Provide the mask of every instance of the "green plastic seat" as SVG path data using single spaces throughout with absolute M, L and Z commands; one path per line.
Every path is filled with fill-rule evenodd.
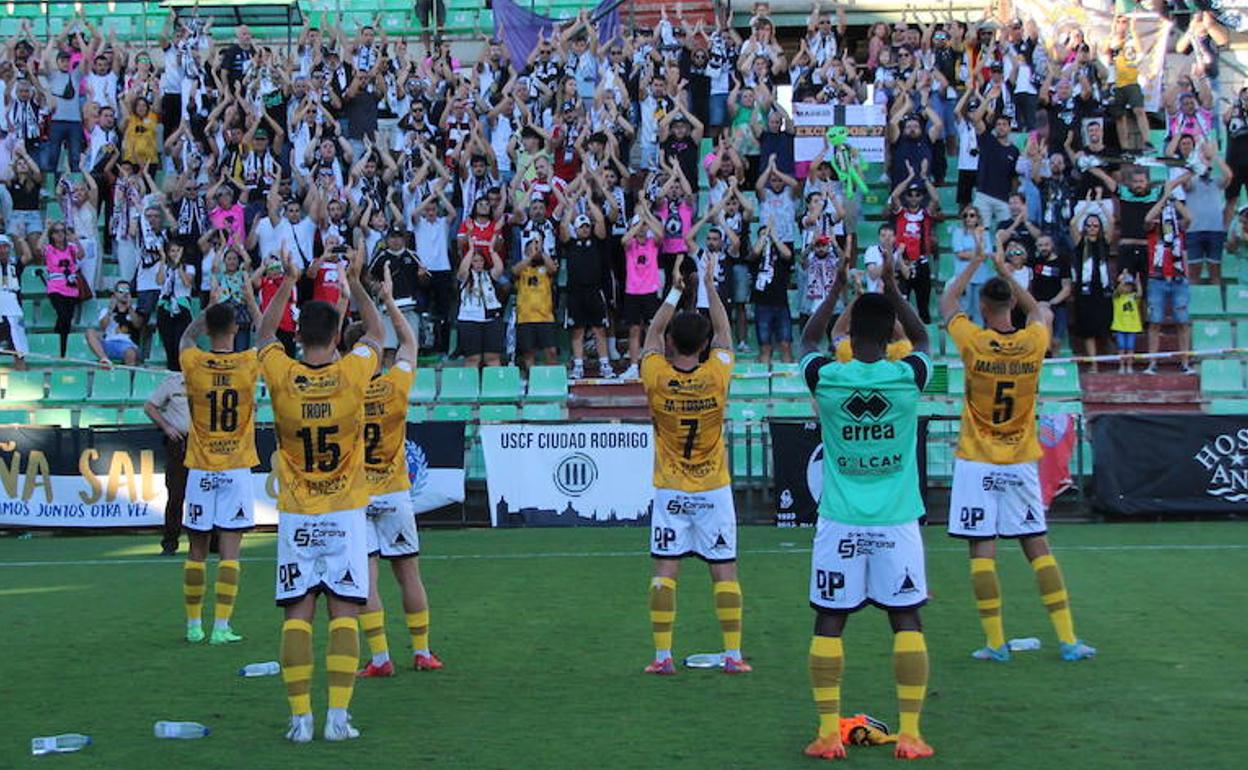
M 729 395 L 731 399 L 746 398 L 767 398 L 770 394 L 770 379 L 767 365 L 759 363 L 736 363 L 733 368 L 733 376 L 731 380 Z
M 416 370 L 413 386 L 409 394 L 409 402 L 426 403 L 434 401 L 437 395 L 436 369 L 427 367 L 421 367 Z
M 1218 415 L 1248 415 L 1248 399 L 1222 398 L 1215 398 L 1210 401 L 1206 410 L 1207 413 Z
M 439 400 L 451 402 L 474 402 L 478 399 L 480 387 L 480 379 L 478 370 L 474 368 L 459 367 L 444 368 L 441 373 L 441 384 Z
M 407 421 L 415 423 L 425 422 L 428 418 L 428 410 L 426 406 L 422 405 L 409 405 L 407 411 Z
M 767 414 L 767 402 L 763 400 L 755 401 L 729 401 L 725 417 L 729 425 L 730 431 L 733 436 L 742 436 L 748 433 L 757 433 Z
M 947 378 L 948 394 L 953 397 L 961 398 L 965 396 L 965 366 L 959 363 L 958 365 L 949 365 L 947 369 Z
M 562 421 L 565 417 L 563 404 L 555 402 L 530 402 L 524 404 L 521 409 L 521 419 L 525 421 Z
M 84 334 L 80 333 L 70 334 L 68 338 L 66 357 L 80 361 L 95 361 L 97 357 L 90 347 Z M 162 348 L 162 358 L 163 356 L 163 348 L 157 341 L 153 346 Z M 61 362 L 73 366 L 80 366 L 80 364 L 67 362 Z
M 568 380 L 567 371 L 563 366 L 553 365 L 531 367 L 529 374 L 528 390 L 526 398 L 530 401 L 565 401 L 568 395 Z
M 261 404 L 256 407 L 256 411 L 255 422 L 265 424 L 272 424 L 274 421 L 274 411 L 271 404 Z
M 519 420 L 519 407 L 514 404 L 484 404 L 479 408 L 478 417 L 479 421 L 483 423 L 488 422 L 514 422 Z
M 766 463 L 766 455 L 763 436 L 766 426 L 759 424 L 751 427 L 749 434 L 733 435 L 730 447 L 730 473 L 734 479 L 756 479 L 769 477 L 769 473 Z
M 1077 366 L 1070 364 L 1049 364 L 1042 367 L 1039 385 L 1039 390 L 1042 395 L 1055 397 L 1068 396 L 1078 396 L 1082 394 Z
M 1192 285 L 1190 289 L 1189 313 L 1194 318 L 1205 318 L 1222 316 L 1225 312 L 1221 290 L 1221 286 L 1211 285 Z
M 7 385 L 4 399 L 8 402 L 35 402 L 43 400 L 45 395 L 44 384 L 44 372 L 39 370 L 30 370 L 28 371 L 12 371 L 8 373 Z
M 776 398 L 789 397 L 800 397 L 809 395 L 805 380 L 800 374 L 796 363 L 777 363 L 772 365 L 773 376 L 771 380 L 771 395 Z
M 64 428 L 69 428 L 73 427 L 73 415 L 72 410 L 65 408 L 43 408 L 34 410 L 34 424 L 45 426 L 58 426 Z
M 46 284 L 44 278 L 45 274 L 42 268 L 31 268 L 23 271 L 20 282 L 20 290 L 24 296 L 42 296 L 46 294 Z
M 45 299 L 44 301 L 40 302 L 35 306 L 33 314 L 26 316 L 31 319 L 34 327 L 51 329 L 55 327 L 56 317 L 55 309 L 51 302 Z
M 1226 312 L 1231 315 L 1243 317 L 1248 315 L 1248 286 L 1241 285 L 1234 287 L 1228 287 L 1226 294 Z
M 1047 414 L 1074 414 L 1079 415 L 1083 414 L 1083 405 L 1082 401 L 1068 401 L 1040 400 L 1038 407 L 1038 413 L 1042 415 Z
M 520 370 L 514 366 L 493 366 L 484 368 L 481 373 L 481 384 L 480 401 L 495 403 L 514 403 L 519 401 L 523 394 L 523 387 L 521 383 Z
M 63 403 L 82 403 L 87 399 L 88 385 L 86 372 L 76 371 L 58 371 L 51 374 L 50 381 L 48 400 Z
M 1192 341 L 1193 349 L 1197 351 L 1214 351 L 1233 347 L 1233 331 L 1231 322 L 1218 320 L 1203 320 L 1192 324 Z
M 5 409 L 0 411 L 0 424 L 7 425 L 24 425 L 29 424 L 30 414 L 29 410 L 17 409 Z
M 1202 393 L 1211 394 L 1224 394 L 1234 396 L 1241 396 L 1244 391 L 1243 362 L 1236 360 L 1226 360 L 1210 359 L 1200 363 L 1200 381 Z
M 78 427 L 112 426 L 118 424 L 119 418 L 119 414 L 117 409 L 113 409 L 96 407 L 89 407 L 78 410 Z
M 93 401 L 116 403 L 123 403 L 129 399 L 131 387 L 131 373 L 127 370 L 99 370 L 95 372 L 90 395 L 88 400 Z
M 473 410 L 471 406 L 458 404 L 436 404 L 431 411 L 430 418 L 431 421 L 458 421 L 471 422 L 473 417 Z
M 771 416 L 778 418 L 786 417 L 789 418 L 805 418 L 814 416 L 814 407 L 813 402 L 809 399 L 792 400 L 776 401 L 771 404 Z
M 37 334 L 28 334 L 28 341 L 33 362 L 38 365 L 51 365 L 53 359 L 59 358 L 60 353 L 59 346 L 59 337 L 54 334 Z
M 120 422 L 124 425 L 146 425 L 153 424 L 151 420 L 142 408 L 138 407 L 131 407 L 122 410 Z
M 130 400 L 141 403 L 167 378 L 170 373 L 151 370 L 143 370 L 134 373 Z

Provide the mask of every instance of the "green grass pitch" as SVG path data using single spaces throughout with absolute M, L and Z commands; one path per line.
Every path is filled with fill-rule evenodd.
M 644 529 L 422 532 L 423 568 L 432 606 L 432 644 L 448 666 L 442 672 L 417 674 L 404 665 L 395 679 L 359 682 L 351 710 L 363 738 L 337 746 L 319 740 L 325 705 L 323 658 L 325 620 L 318 617 L 313 698 L 319 737 L 309 746 L 291 746 L 282 739 L 287 710 L 280 678 L 241 679 L 235 672 L 244 663 L 276 659 L 280 613 L 272 604 L 274 537 L 260 533 L 245 540 L 242 585 L 234 626 L 247 641 L 223 649 L 183 643 L 179 558 L 158 558 L 153 535 L 0 539 L 0 767 L 94 768 L 813 768 L 821 764 L 799 754 L 817 724 L 808 689 L 806 657 L 812 614 L 807 604 L 809 531 L 749 527 L 740 532 L 746 651 L 756 671 L 740 677 L 682 669 L 675 678 L 646 678 L 639 673 L 651 654 L 646 602 L 649 563 Z M 965 550 L 934 527 L 926 530 L 931 601 L 924 612 L 932 672 L 923 728 L 938 755 L 927 765 L 963 768 L 1242 768 L 1242 732 L 1248 721 L 1247 525 L 1233 523 L 1056 526 L 1051 538 L 1069 584 L 1078 634 L 1100 649 L 1097 660 L 1075 664 L 1061 663 L 1029 569 L 1015 547 L 1006 543 L 1000 559 L 1007 636 L 1040 636 L 1045 646 L 1005 665 L 974 662 L 967 655 L 982 639 L 972 601 Z M 846 638 L 845 709 L 865 711 L 896 724 L 889 637 L 884 614 L 868 608 L 851 619 Z M 675 654 L 717 650 L 720 645 L 705 566 L 689 559 L 679 585 Z M 89 733 L 96 743 L 77 755 L 31 758 L 30 737 L 73 731 Z M 407 664 L 408 643 L 393 579 L 383 570 L 389 638 L 396 663 Z M 157 741 L 151 727 L 157 719 L 202 720 L 214 733 L 200 741 Z M 896 765 L 887 748 L 849 749 L 852 767 Z

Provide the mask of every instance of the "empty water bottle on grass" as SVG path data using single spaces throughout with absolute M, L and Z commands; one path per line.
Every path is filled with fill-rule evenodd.
M 1033 637 L 1017 638 L 1009 640 L 1008 645 L 1010 650 L 1015 652 L 1022 651 L 1032 651 L 1041 649 L 1042 644 L 1040 639 Z
M 157 721 L 154 727 L 154 733 L 157 738 L 186 739 L 196 739 L 204 737 L 210 734 L 210 729 L 204 725 L 193 722 Z
M 240 669 L 238 673 L 243 677 L 258 677 L 271 676 L 280 673 L 280 664 L 276 661 L 267 661 L 269 662 L 253 663 L 249 664 Z
M 31 742 L 31 753 L 35 756 L 57 753 L 77 752 L 92 742 L 90 736 L 76 733 L 71 733 L 52 736 L 33 738 Z

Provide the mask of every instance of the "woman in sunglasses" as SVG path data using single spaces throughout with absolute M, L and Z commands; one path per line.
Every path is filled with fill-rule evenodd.
M 62 358 L 66 355 L 68 337 L 73 325 L 73 315 L 80 298 L 80 274 L 79 263 L 83 255 L 76 237 L 69 233 L 64 223 L 56 223 L 50 227 L 41 240 L 40 249 L 45 267 L 47 292 L 56 314 L 55 331 L 60 339 L 60 354 Z

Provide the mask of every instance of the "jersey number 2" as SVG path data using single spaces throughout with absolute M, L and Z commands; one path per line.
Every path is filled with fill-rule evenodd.
M 992 420 L 995 425 L 1008 422 L 1012 419 L 1014 408 L 1014 398 L 1011 393 L 1017 385 L 1014 381 L 997 381 L 993 405 Z
M 368 465 L 377 465 L 381 464 L 382 460 L 376 453 L 379 447 L 381 439 L 381 425 L 378 423 L 369 423 L 365 422 L 363 431 L 365 444 L 365 463 Z

